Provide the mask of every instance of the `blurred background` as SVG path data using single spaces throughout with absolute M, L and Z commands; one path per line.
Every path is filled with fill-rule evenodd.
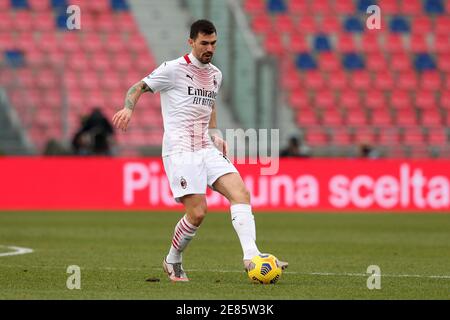
M 310 157 L 443 158 L 449 157 L 450 91 L 450 2 L 443 0 L 167 0 L 0 0 L 0 153 L 8 155 L 93 155 L 132 156 L 159 155 L 163 129 L 158 95 L 144 94 L 137 107 L 131 128 L 126 134 L 115 133 L 109 122 L 114 112 L 121 108 L 128 88 L 148 74 L 163 61 L 174 59 L 190 51 L 187 41 L 190 23 L 200 18 L 212 19 L 218 30 L 218 44 L 214 62 L 223 72 L 224 80 L 218 103 L 219 128 L 280 128 L 282 155 Z M 369 30 L 365 25 L 370 15 L 365 11 L 373 3 L 381 8 L 381 29 Z M 81 29 L 69 30 L 66 22 L 74 16 L 66 9 L 71 5 L 79 5 Z

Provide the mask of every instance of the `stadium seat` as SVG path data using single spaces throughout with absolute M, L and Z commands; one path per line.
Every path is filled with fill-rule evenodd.
M 420 120 L 422 125 L 425 126 L 434 127 L 442 125 L 442 118 L 440 112 L 437 110 L 433 110 L 429 109 L 431 110 L 424 110 L 421 114 Z
M 326 133 L 319 129 L 318 130 L 310 129 L 308 129 L 306 135 L 306 143 L 310 146 L 322 146 L 327 144 L 328 142 L 328 138 L 326 134 Z
M 350 132 L 345 128 L 338 127 L 330 130 L 330 142 L 338 146 L 344 146 L 352 144 L 352 136 Z
M 407 145 L 417 146 L 421 146 L 425 144 L 425 137 L 422 131 L 418 128 L 414 128 L 408 127 L 410 128 L 404 128 L 402 136 L 402 142 Z
M 408 22 L 404 17 L 400 16 L 394 16 L 391 20 L 389 25 L 390 29 L 391 32 L 396 33 L 409 33 L 410 31 L 410 26 Z
M 356 8 L 353 1 L 333 1 L 334 5 L 335 12 L 344 15 L 354 14 L 356 9 Z
M 450 40 L 449 35 L 441 35 L 435 34 L 434 36 L 433 51 L 437 53 L 438 54 L 443 54 L 450 53 Z
M 315 33 L 319 31 L 319 29 L 316 24 L 314 17 L 310 16 L 304 16 L 306 15 L 302 16 L 298 19 L 297 27 L 297 31 L 301 33 L 306 34 Z
M 413 126 L 417 125 L 417 117 L 415 111 L 411 109 L 404 109 L 400 110 L 396 110 L 396 121 L 395 123 L 400 126 Z
M 391 107 L 396 110 L 401 110 L 410 109 L 414 106 L 413 105 L 411 97 L 407 91 L 403 89 L 396 89 L 392 91 L 391 90 L 390 101 Z
M 375 53 L 370 53 L 366 54 L 366 65 L 368 70 L 378 72 L 378 71 L 387 70 L 388 66 L 388 64 L 387 60 L 382 53 L 374 52 Z
M 251 15 L 258 14 L 265 11 L 266 7 L 265 0 L 245 0 L 243 6 L 244 10 Z
M 433 32 L 433 26 L 432 21 L 429 17 L 425 16 L 419 16 L 417 17 L 412 17 L 411 26 L 411 31 L 413 35 L 422 35 Z
M 358 108 L 361 106 L 361 98 L 359 94 L 355 90 L 348 88 L 349 89 L 344 89 L 340 91 L 339 100 L 339 106 L 343 108 L 349 109 L 353 109 Z
M 338 52 L 343 53 L 347 53 L 356 52 L 357 50 L 354 40 L 353 36 L 349 34 L 345 33 L 343 33 L 338 36 L 338 38 L 336 42 L 336 48 Z
M 304 52 L 299 54 L 298 55 L 296 61 L 297 68 L 298 68 L 301 70 L 310 70 L 317 69 L 317 65 L 316 62 L 311 54 Z
M 370 121 L 371 124 L 378 127 L 391 127 L 393 123 L 392 121 L 392 117 L 390 113 L 387 109 L 375 109 L 371 111 L 371 117 L 369 117 Z
M 450 16 L 448 15 L 442 15 L 444 16 L 439 16 L 435 18 L 435 32 L 437 35 L 441 35 L 445 36 L 446 34 L 448 37 L 448 30 L 450 30 Z
M 368 31 L 364 33 L 363 32 L 361 39 L 361 49 L 364 53 L 369 54 L 379 54 L 380 45 L 379 40 L 379 36 L 376 32 L 372 32 Z
M 385 36 L 384 47 L 389 53 L 401 53 L 405 52 L 405 48 L 403 42 L 403 36 L 400 34 L 387 34 L 389 35 Z
M 364 111 L 360 108 L 356 109 L 350 109 L 346 110 L 345 123 L 349 126 L 366 126 L 367 124 L 367 117 L 365 111 Z
M 273 24 L 274 28 L 278 34 L 290 34 L 294 33 L 296 28 L 291 16 L 287 14 L 278 14 L 280 15 L 276 15 Z
M 418 88 L 418 77 L 415 71 L 403 71 L 405 72 L 400 72 L 397 74 L 396 85 L 397 88 L 407 90 L 414 90 Z
M 373 89 L 365 92 L 364 100 L 364 104 L 366 108 L 371 109 L 379 109 L 386 108 L 386 100 L 385 95 L 382 90 Z
M 288 10 L 291 14 L 296 15 L 303 15 L 307 12 L 309 12 L 309 9 L 308 0 L 291 0 L 287 2 L 288 4 Z
M 327 81 L 328 87 L 329 87 L 335 90 L 341 90 L 348 87 L 349 83 L 347 73 L 342 70 L 343 69 L 338 69 L 337 71 L 329 72 L 327 77 Z
M 317 58 L 319 65 L 320 70 L 327 71 L 336 71 L 340 69 L 340 62 L 335 54 L 331 52 L 323 52 L 318 55 Z
M 254 16 L 252 20 L 251 24 L 253 31 L 260 34 L 262 33 L 266 33 L 272 30 L 272 24 L 271 20 L 267 14 L 263 13 L 264 14 L 259 14 Z
M 315 92 L 314 98 L 315 106 L 322 109 L 335 108 L 336 104 L 335 96 L 333 91 L 329 89 L 322 89 L 324 90 L 319 90 Z
M 404 1 L 400 1 L 401 5 L 401 12 L 408 15 L 417 16 L 421 14 L 423 9 L 422 4 L 422 0 L 402 0 Z
M 286 11 L 287 9 L 285 4 L 283 0 L 266 0 L 267 8 L 269 12 L 274 13 L 282 13 Z
M 435 145 L 442 146 L 447 144 L 448 142 L 448 137 L 444 129 L 442 128 L 430 128 L 428 129 L 427 142 L 431 145 Z
M 350 82 L 352 87 L 357 90 L 367 90 L 371 88 L 372 86 L 372 82 L 370 74 L 365 70 L 360 70 L 362 71 L 357 71 L 350 73 Z
M 425 6 L 424 4 L 425 11 L 429 14 L 443 14 L 445 11 L 444 5 L 442 0 L 425 0 Z
M 128 4 L 126 0 L 111 0 L 111 8 L 116 11 L 128 11 L 129 9 Z
M 395 54 L 391 54 L 390 65 L 393 71 L 406 71 L 411 70 L 412 66 L 409 56 L 405 53 L 393 53 Z
M 321 72 L 313 70 L 314 71 L 309 71 L 304 73 L 303 84 L 309 89 L 313 89 L 318 90 L 324 87 L 325 83 L 325 80 L 323 75 Z
M 427 90 L 420 90 L 415 93 L 415 103 L 417 108 L 424 109 L 434 109 L 436 106 L 436 98 L 434 92 Z
M 437 68 L 433 59 L 429 54 L 425 53 L 419 53 L 421 54 L 417 54 L 414 61 L 415 61 L 415 67 L 418 71 L 433 70 Z
M 392 127 L 390 128 L 383 128 L 385 129 L 379 131 L 378 142 L 381 145 L 394 146 L 398 146 L 400 143 L 400 133 L 398 128 Z
M 309 96 L 308 95 L 305 91 L 301 90 L 293 90 L 290 95 L 290 104 L 296 109 L 305 108 L 310 106 Z
M 400 8 L 399 4 L 397 0 L 382 0 L 382 10 L 384 14 L 389 15 L 396 15 L 400 13 Z
M 323 34 L 320 34 L 316 36 L 314 40 L 314 49 L 318 52 L 327 51 L 331 51 L 331 45 L 327 35 Z
M 306 36 L 295 33 L 290 35 L 290 39 L 289 44 L 287 49 L 291 52 L 296 54 L 309 51 L 309 47 L 307 42 L 306 41 Z
M 344 28 L 346 32 L 360 33 L 363 32 L 365 27 L 363 23 L 358 16 L 352 16 L 344 19 Z
M 420 76 L 420 86 L 422 90 L 433 90 L 435 91 L 440 89 L 441 87 L 441 77 L 439 72 L 433 71 L 424 71 Z
M 365 68 L 365 64 L 364 60 L 362 56 L 356 53 L 348 53 L 343 55 L 343 59 L 342 61 L 344 68 L 345 68 L 350 71 L 355 70 L 357 70 Z
M 11 0 L 11 7 L 14 9 L 18 10 L 23 9 L 27 9 L 29 8 L 28 1 L 26 0 Z M 7 1 L 9 0 L 5 0 Z
M 264 48 L 268 54 L 274 55 L 280 57 L 285 53 L 282 40 L 279 33 L 274 33 L 270 32 L 272 33 L 267 33 L 265 36 L 264 44 Z

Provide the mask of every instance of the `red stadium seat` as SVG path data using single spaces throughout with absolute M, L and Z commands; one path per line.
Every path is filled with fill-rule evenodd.
M 434 35 L 434 46 L 433 44 L 434 51 L 438 54 L 450 54 L 450 37 L 447 33 L 447 35 L 436 35 L 438 34 Z
M 358 144 L 364 143 L 375 144 L 377 135 L 374 129 L 370 127 L 365 126 L 361 127 L 357 126 L 359 127 L 354 127 L 354 142 Z
M 309 11 L 309 7 L 308 0 L 291 0 L 287 2 L 288 4 L 288 8 L 289 12 L 295 15 L 304 15 L 308 13 Z
M 415 71 L 406 71 L 402 72 L 399 72 L 397 76 L 397 80 L 396 84 L 398 88 L 408 90 L 414 90 L 418 88 L 418 79 L 417 75 Z
M 341 69 L 341 65 L 339 60 L 336 54 L 331 52 L 325 52 L 321 53 L 317 56 L 320 70 L 327 71 L 331 71 L 332 76 L 333 72 Z
M 306 134 L 306 141 L 308 145 L 313 146 L 323 146 L 327 144 L 328 143 L 328 139 L 326 133 L 319 129 L 313 130 L 315 129 L 309 129 Z
M 365 102 L 365 106 L 370 109 L 381 109 L 386 107 L 386 101 L 384 93 L 380 90 L 373 89 L 365 92 L 365 96 L 364 100 Z
M 56 28 L 54 14 L 50 11 L 42 11 L 35 14 L 33 20 L 33 29 L 36 30 L 43 32 L 54 32 Z M 45 3 L 45 1 L 44 1 L 40 1 L 38 2 Z
M 336 106 L 336 99 L 333 91 L 329 89 L 323 89 L 325 90 L 316 91 L 314 97 L 315 106 L 321 108 L 327 109 L 328 108 L 335 108 Z
M 442 125 L 442 119 L 441 115 L 439 111 L 435 109 L 431 109 L 427 110 L 423 110 L 423 111 L 420 118 L 421 124 L 425 126 L 434 127 Z
M 115 33 L 108 33 L 104 42 L 105 47 L 112 53 L 123 52 L 126 48 L 125 43 L 123 39 L 119 34 Z
M 391 90 L 394 86 L 395 82 L 392 73 L 387 71 L 380 71 L 375 74 L 374 81 L 374 85 L 376 89 L 383 90 Z
M 422 35 L 427 33 L 431 33 L 434 31 L 432 21 L 429 17 L 424 15 L 425 16 L 419 16 L 411 19 L 410 23 L 411 27 L 412 34 L 417 35 Z
M 375 126 L 384 127 L 388 127 L 393 125 L 391 124 L 393 124 L 391 115 L 389 111 L 385 109 L 375 109 L 377 110 L 372 110 L 370 120 L 371 124 Z
M 299 108 L 303 108 L 308 107 L 312 104 L 310 102 L 308 93 L 302 90 L 293 90 L 290 95 L 290 100 L 289 100 L 292 107 L 296 109 Z
M 38 47 L 42 50 L 46 52 L 54 52 L 58 50 L 59 48 L 59 42 L 55 34 L 53 33 L 42 33 L 39 40 L 36 40 L 36 47 Z
M 441 87 L 441 78 L 439 72 L 433 71 L 426 71 L 421 74 L 420 81 L 420 86 L 422 90 L 439 90 Z
M 397 15 L 399 12 L 400 14 L 400 7 L 397 0 L 383 0 L 382 5 L 382 10 L 383 14 L 388 15 Z
M 341 26 L 339 19 L 332 12 L 328 12 L 322 16 L 322 18 L 321 22 L 318 26 L 318 31 L 329 34 L 333 33 L 337 33 L 340 30 Z M 332 10 L 330 6 L 328 6 L 328 10 Z M 317 2 L 315 1 L 314 0 L 313 4 Z
M 290 69 L 286 71 L 281 75 L 281 81 L 282 87 L 289 91 L 290 90 L 297 88 L 299 88 L 301 84 L 301 81 L 299 73 L 298 71 L 294 69 Z
M 391 57 L 390 64 L 393 71 L 406 71 L 411 70 L 412 66 L 412 64 L 409 57 L 406 53 L 393 53 L 395 54 L 391 54 Z
M 310 3 L 310 12 L 313 12 L 317 14 L 328 14 L 333 12 L 329 2 L 328 0 L 315 0 Z
M 116 19 L 110 14 L 104 13 L 106 14 L 101 14 L 97 17 L 96 22 L 96 29 L 100 32 L 110 33 L 115 31 L 116 30 L 121 30 L 116 28 L 117 24 Z M 97 1 L 93 1 L 94 4 Z
M 35 38 L 33 33 L 27 32 L 21 32 L 16 35 L 15 47 L 25 52 L 35 51 L 36 49 L 36 43 Z
M 379 34 L 375 32 L 365 31 L 367 32 L 362 35 L 361 42 L 361 48 L 363 52 L 368 53 L 375 53 L 380 54 L 380 51 Z
M 400 89 L 395 89 L 391 91 L 390 102 L 392 108 L 396 110 L 401 110 L 410 109 L 414 106 L 413 105 L 411 98 L 409 94 L 406 90 Z
M 295 33 L 290 35 L 290 40 L 288 45 L 287 48 L 290 52 L 296 53 L 305 52 L 309 50 L 309 48 L 308 44 L 306 40 L 306 36 L 302 34 Z
M 367 54 L 366 62 L 367 68 L 370 71 L 379 71 L 386 70 L 388 69 L 388 65 L 387 60 L 382 53 L 376 52 L 372 53 Z
M 139 33 L 139 31 L 136 23 L 131 13 L 126 11 L 123 11 L 115 13 L 114 21 L 115 20 L 117 24 L 117 30 L 121 30 L 119 31 L 124 32 L 135 34 Z
M 425 137 L 421 130 L 418 128 L 405 128 L 403 134 L 403 140 L 402 138 L 403 143 L 407 145 L 418 146 L 424 145 L 425 141 Z
M 345 146 L 348 145 L 352 144 L 352 136 L 350 132 L 345 128 L 337 127 L 338 128 L 333 128 L 331 131 L 330 137 L 331 141 L 330 142 L 335 145 Z
M 448 37 L 448 30 L 450 30 L 450 16 L 446 15 L 442 15 L 444 16 L 437 16 L 435 22 L 435 32 L 437 35 L 441 35 L 445 36 L 446 34 Z
M 78 33 L 76 32 L 68 32 L 70 31 L 62 33 L 61 37 L 59 40 L 59 46 L 64 52 L 69 53 L 77 52 L 81 52 L 81 41 Z
M 421 14 L 423 9 L 421 0 L 402 0 L 404 1 L 400 1 L 401 5 L 402 14 L 406 14 L 410 15 L 417 16 Z
M 428 44 L 426 39 L 426 35 L 420 34 L 418 35 L 412 35 L 406 39 L 410 40 L 409 41 L 409 47 L 411 51 L 411 52 L 416 53 L 428 52 Z
M 421 109 L 432 109 L 436 108 L 436 100 L 434 92 L 430 91 L 429 91 L 420 90 L 415 93 L 416 95 L 415 99 L 416 107 L 420 108 Z
M 13 28 L 17 31 L 21 31 L 23 32 L 31 30 L 33 27 L 33 21 L 31 12 L 26 10 L 21 10 L 16 12 L 13 21 Z
M 319 29 L 316 24 L 314 17 L 306 15 L 304 15 L 298 19 L 297 28 L 298 32 L 305 34 L 311 33 L 315 33 L 320 30 Z
M 327 77 L 327 81 L 328 87 L 333 89 L 336 90 L 341 90 L 347 88 L 349 85 L 348 74 L 341 69 L 336 71 L 330 72 L 329 72 Z
M 441 92 L 439 102 L 441 107 L 445 109 L 450 111 L 450 91 L 443 91 L 445 92 Z
M 355 13 L 356 9 L 354 4 L 353 1 L 347 1 L 343 0 L 345 1 L 335 1 L 331 2 L 334 4 L 334 9 L 336 13 L 350 15 Z
M 351 34 L 345 33 L 341 33 L 338 37 L 337 44 L 336 42 L 336 47 L 337 51 L 343 53 L 356 52 L 357 50 L 354 40 L 353 36 Z
M 396 124 L 402 126 L 413 126 L 417 125 L 417 117 L 415 111 L 411 109 L 404 109 L 402 110 L 396 110 Z
M 303 109 L 297 113 L 297 123 L 301 126 L 315 125 L 319 122 L 315 113 L 313 110 L 305 109 Z
M 274 55 L 278 57 L 281 57 L 285 52 L 283 44 L 281 37 L 279 33 L 271 32 L 272 33 L 267 33 L 265 36 L 264 44 L 264 48 L 268 54 L 270 54 Z
M 342 108 L 351 109 L 360 108 L 361 106 L 361 99 L 359 93 L 352 89 L 345 89 L 340 92 L 339 99 L 339 106 Z
M 403 36 L 398 34 L 392 33 L 393 34 L 388 33 L 385 37 L 384 43 L 384 47 L 388 52 L 393 53 L 403 53 L 405 52 L 405 48 L 403 42 Z
M 245 0 L 243 6 L 245 11 L 250 14 L 255 15 L 253 14 L 258 14 L 265 11 L 266 9 L 266 7 L 265 0 Z
M 445 129 L 441 128 L 432 128 L 428 129 L 428 136 L 427 140 L 429 144 L 442 146 L 447 144 L 448 142 L 448 137 L 445 131 Z
M 343 124 L 342 116 L 340 112 L 338 110 L 334 109 L 325 109 L 327 110 L 322 110 L 322 114 L 321 121 L 322 124 L 328 126 L 339 126 Z
M 251 25 L 254 32 L 259 33 L 266 33 L 272 30 L 272 23 L 270 17 L 265 13 L 263 14 L 259 14 L 253 17 Z
M 295 26 L 291 16 L 288 14 L 281 14 L 276 16 L 274 21 L 273 26 L 277 33 L 282 34 L 289 33 L 294 33 L 295 31 Z
M 42 12 L 46 12 L 49 10 L 50 6 L 49 1 L 35 0 L 27 0 L 31 10 L 33 11 Z M 7 1 L 1 1 L 4 2 L 9 2 Z
M 367 124 L 367 117 L 365 112 L 360 108 L 358 109 L 348 109 L 346 112 L 345 121 L 348 126 L 366 126 Z
M 372 87 L 371 86 L 371 82 L 372 82 L 370 74 L 366 71 L 362 71 L 355 71 L 351 73 L 350 74 L 350 82 L 353 88 L 357 90 L 367 90 Z
M 323 88 L 325 83 L 324 78 L 322 73 L 318 71 L 311 71 L 307 72 L 304 72 L 303 77 L 304 75 L 303 82 L 304 86 L 309 89 L 315 89 L 317 90 Z
M 12 36 L 10 32 L 13 27 L 13 17 L 6 11 L 4 12 L 0 11 L 0 35 L 4 35 L 7 34 L 11 36 Z

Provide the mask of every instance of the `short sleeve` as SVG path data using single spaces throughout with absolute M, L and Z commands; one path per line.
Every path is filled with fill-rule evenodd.
M 149 87 L 154 93 L 164 91 L 170 90 L 173 86 L 172 76 L 173 72 L 170 63 L 165 62 L 162 64 L 150 74 L 143 79 L 142 79 Z

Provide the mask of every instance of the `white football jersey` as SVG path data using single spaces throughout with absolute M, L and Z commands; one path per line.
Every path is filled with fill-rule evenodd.
M 191 54 L 163 63 L 149 75 L 142 80 L 147 84 L 154 93 L 160 92 L 164 131 L 162 151 L 163 156 L 186 151 L 196 151 L 201 149 L 214 147 L 208 133 L 208 128 L 211 114 L 222 80 L 222 72 L 212 64 L 203 64 Z

